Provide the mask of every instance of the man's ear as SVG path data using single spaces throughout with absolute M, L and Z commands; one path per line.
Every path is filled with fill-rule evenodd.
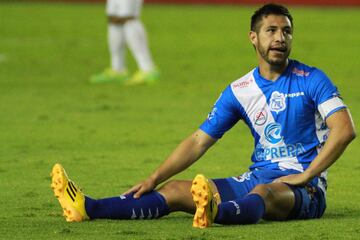
M 249 38 L 251 42 L 254 46 L 257 46 L 258 39 L 257 37 L 257 33 L 254 31 L 250 31 L 249 34 Z

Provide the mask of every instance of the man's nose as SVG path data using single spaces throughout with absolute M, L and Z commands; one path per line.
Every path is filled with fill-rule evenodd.
M 280 42 L 284 42 L 285 40 L 285 35 L 283 31 L 279 30 L 278 32 L 277 30 L 276 36 L 276 40 Z

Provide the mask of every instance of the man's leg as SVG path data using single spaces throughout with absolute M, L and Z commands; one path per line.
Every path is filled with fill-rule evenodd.
M 111 69 L 117 72 L 122 72 L 126 71 L 125 66 L 125 37 L 123 25 L 123 22 L 125 22 L 124 18 L 119 19 L 114 17 L 109 16 L 111 17 L 108 17 L 108 44 L 110 56 L 111 65 Z
M 82 221 L 88 219 L 97 219 L 101 218 L 110 219 L 147 219 L 158 218 L 168 214 L 173 211 L 179 211 L 194 212 L 195 206 L 192 200 L 190 192 L 191 181 L 170 181 L 162 186 L 159 191 L 152 191 L 143 195 L 137 199 L 133 198 L 132 194 L 118 196 L 96 200 L 84 195 L 74 182 L 69 179 L 63 167 L 59 164 L 55 164 L 51 172 L 52 180 L 51 186 L 63 210 L 64 215 L 67 221 Z
M 98 74 L 94 75 L 90 78 L 90 82 L 95 83 L 103 83 L 116 82 L 120 83 L 123 82 L 129 78 L 129 75 L 125 65 L 125 37 L 124 28 L 123 24 L 129 19 L 133 19 L 130 17 L 122 18 L 110 16 L 108 18 L 108 46 L 109 50 L 111 67 L 106 69 L 102 72 Z
M 286 220 L 291 212 L 295 204 L 295 198 L 294 193 L 289 186 L 283 183 L 272 183 L 268 184 L 262 184 L 258 185 L 247 195 L 243 198 L 233 200 L 221 203 L 218 207 L 217 215 L 213 222 L 223 224 L 250 224 L 257 223 L 262 218 L 270 220 Z
M 85 206 L 86 212 L 90 219 L 97 219 L 101 218 L 110 219 L 149 219 L 161 217 L 175 211 L 183 211 L 193 213 L 195 209 L 195 206 L 192 200 L 190 192 L 191 181 L 169 181 L 162 186 L 159 190 L 148 192 L 137 199 L 133 198 L 133 194 L 124 195 L 96 200 L 85 196 Z
M 195 206 L 190 190 L 192 182 L 189 180 L 171 180 L 162 186 L 158 191 L 161 195 L 163 195 L 166 200 L 166 202 L 171 212 L 180 211 L 181 211 L 193 214 L 195 211 Z
M 151 72 L 155 70 L 155 66 L 152 59 L 148 45 L 147 40 L 146 32 L 144 26 L 138 18 L 134 16 L 123 17 L 113 16 L 109 16 L 108 31 L 108 41 L 109 49 L 111 60 L 111 66 L 114 71 L 121 72 L 125 72 L 125 44 L 129 47 L 139 67 L 140 71 L 145 72 Z
M 143 195 L 139 198 L 134 199 L 133 194 L 122 195 L 113 197 L 100 199 L 96 200 L 89 197 L 85 197 L 85 206 L 86 212 L 90 219 L 150 219 L 159 218 L 165 215 L 169 214 L 169 209 L 163 196 L 156 191 L 152 191 Z
M 146 33 L 145 29 L 138 17 L 139 17 L 143 0 L 108 0 L 106 12 L 108 16 L 108 41 L 111 63 L 111 68 L 99 74 L 93 76 L 89 79 L 93 83 L 122 82 L 128 80 L 129 76 L 125 66 L 125 45 L 127 45 L 131 51 L 140 69 L 133 77 L 126 82 L 126 85 L 135 85 L 145 83 L 155 83 L 159 77 L 159 71 L 155 68 L 148 45 Z
M 111 58 L 111 64 L 112 70 L 119 72 L 125 72 L 125 57 L 124 59 L 125 51 L 125 46 L 127 43 L 125 26 L 127 22 L 131 21 L 136 20 L 140 13 L 141 0 L 107 0 L 106 10 L 108 17 L 108 40 L 109 50 Z
M 124 31 L 126 44 L 130 50 L 135 59 L 139 69 L 125 84 L 127 85 L 148 84 L 156 83 L 160 76 L 159 72 L 156 68 L 152 58 L 148 43 L 148 40 L 145 28 L 140 19 L 139 18 L 140 13 L 143 2 L 142 0 L 123 0 L 123 2 L 128 2 L 129 10 L 132 10 L 134 18 L 130 19 L 123 24 Z
M 213 205 L 215 194 L 209 184 L 211 182 L 201 175 L 199 175 L 194 178 L 192 190 L 193 198 L 196 203 L 197 209 L 194 218 L 193 226 L 202 228 L 207 227 L 213 222 L 223 224 L 249 224 L 258 222 L 262 218 L 274 220 L 286 220 L 295 205 L 295 197 L 291 188 L 285 184 L 281 183 L 258 184 L 250 176 L 247 180 L 243 179 L 236 183 L 235 187 L 238 192 L 234 194 L 231 186 L 226 184 L 226 179 L 220 181 L 215 179 L 221 195 L 222 203 Z M 254 187 L 250 186 L 254 183 Z
M 148 44 L 147 35 L 143 24 L 137 17 L 128 21 L 124 25 L 124 30 L 126 43 L 133 55 L 137 63 L 140 70 L 144 72 L 149 72 L 154 70 L 155 68 Z
M 135 19 L 135 11 L 131 7 L 135 3 L 128 0 L 107 0 L 106 11 L 108 18 L 108 46 L 109 50 L 111 67 L 106 69 L 101 73 L 94 75 L 90 78 L 90 82 L 95 83 L 120 82 L 120 83 L 130 78 L 125 65 L 125 48 L 126 42 L 125 35 L 124 24 L 129 20 Z
M 101 83 L 116 82 L 121 83 L 129 79 L 129 74 L 126 68 L 125 63 L 125 56 L 126 48 L 125 50 L 126 43 L 124 25 L 129 20 L 136 19 L 132 16 L 126 17 L 108 16 L 108 45 L 110 57 L 110 68 L 105 69 L 104 71 L 91 77 L 89 82 L 96 83 Z
M 249 195 L 252 194 L 257 194 L 263 198 L 265 206 L 265 212 L 263 218 L 270 220 L 286 220 L 293 209 L 295 204 L 295 196 L 293 191 L 287 184 L 281 183 L 271 183 L 267 184 L 262 184 L 258 185 L 251 191 Z

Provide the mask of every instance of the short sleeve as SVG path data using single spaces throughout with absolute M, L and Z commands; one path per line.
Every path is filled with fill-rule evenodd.
M 207 118 L 200 127 L 200 129 L 207 133 L 212 137 L 218 139 L 222 137 L 224 133 L 234 126 L 241 118 L 239 109 L 238 105 L 240 105 L 234 96 L 230 86 L 228 86 L 221 94 L 217 101 L 215 103 L 213 107 L 211 112 L 209 113 Z
M 309 92 L 311 97 L 315 104 L 323 119 L 325 119 L 335 112 L 346 107 L 341 98 L 339 92 L 337 88 L 326 75 L 325 73 L 318 69 L 315 69 L 310 76 Z

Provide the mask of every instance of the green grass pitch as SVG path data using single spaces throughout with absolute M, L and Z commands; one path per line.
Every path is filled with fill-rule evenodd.
M 54 162 L 62 162 L 70 175 L 89 195 L 97 198 L 117 195 L 144 178 L 165 158 L 182 139 L 194 131 L 205 118 L 219 94 L 227 84 L 243 75 L 256 65 L 255 53 L 247 38 L 250 16 L 256 7 L 232 6 L 178 6 L 148 5 L 144 8 L 142 18 L 148 30 L 152 52 L 162 74 L 161 83 L 155 86 L 122 87 L 115 84 L 103 85 L 92 85 L 87 82 L 89 76 L 108 66 L 104 6 L 100 4 L 33 4 L 22 2 L 0 3 L 0 211 L 0 239 L 231 239 L 357 239 L 360 234 L 360 182 L 359 141 L 355 140 L 329 172 L 328 209 L 321 220 L 281 222 L 265 222 L 249 226 L 215 226 L 204 230 L 192 229 L 192 215 L 177 213 L 158 220 L 140 221 L 121 221 L 99 220 L 80 223 L 66 223 L 61 214 L 61 210 L 51 191 L 49 173 Z M 292 57 L 323 69 L 337 85 L 351 110 L 355 123 L 360 121 L 360 79 L 359 75 L 360 61 L 360 9 L 310 8 L 290 7 L 296 22 Z M 237 175 L 245 171 L 249 165 L 252 143 L 248 129 L 239 123 L 197 163 L 175 178 L 190 179 L 200 172 L 210 177 L 223 177 Z M 129 55 L 129 68 L 133 71 L 136 67 Z

